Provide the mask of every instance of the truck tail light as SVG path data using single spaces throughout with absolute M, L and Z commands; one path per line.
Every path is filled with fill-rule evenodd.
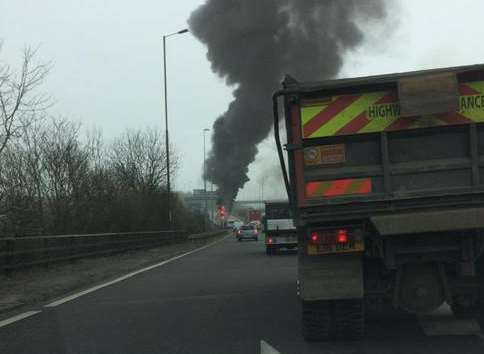
M 306 250 L 308 255 L 317 255 L 330 254 L 354 252 L 362 252 L 365 248 L 362 229 L 351 227 L 349 228 L 339 228 L 329 229 L 311 230 L 307 237 L 307 246 Z
M 314 233 L 311 233 L 311 237 L 310 239 L 311 243 L 317 244 L 320 239 L 320 235 L 316 232 L 312 232 Z
M 310 233 L 309 243 L 314 244 L 323 244 L 328 245 L 345 244 L 355 240 L 355 235 L 346 229 L 335 229 L 331 230 L 326 230 L 314 231 Z
M 347 243 L 348 241 L 348 235 L 347 230 L 341 229 L 343 230 L 338 230 L 337 237 L 337 243 Z
M 269 238 L 268 241 L 269 244 L 272 244 L 273 243 L 273 239 L 271 238 Z

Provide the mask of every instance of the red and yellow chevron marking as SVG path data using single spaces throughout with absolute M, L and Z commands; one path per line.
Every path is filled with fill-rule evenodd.
M 377 92 L 354 95 L 335 96 L 319 104 L 304 105 L 301 109 L 302 138 L 315 138 L 339 135 L 346 135 L 410 129 L 446 125 L 467 124 L 471 122 L 484 122 L 484 81 L 459 84 L 460 98 L 460 108 L 458 112 L 450 112 L 442 114 L 414 117 L 400 117 L 400 106 L 395 92 Z
M 372 192 L 372 184 L 370 178 L 365 178 L 361 179 L 345 179 L 326 181 L 307 182 L 305 186 L 305 197 L 308 198 L 335 197 L 339 196 L 363 194 L 368 194 Z

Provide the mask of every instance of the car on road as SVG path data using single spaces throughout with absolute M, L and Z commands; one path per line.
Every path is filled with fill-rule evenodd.
M 237 234 L 239 230 L 240 227 L 244 225 L 245 224 L 239 221 L 235 221 L 237 222 L 234 222 L 233 226 L 232 231 L 235 236 L 237 236 Z
M 238 241 L 249 239 L 253 240 L 258 241 L 259 235 L 259 231 L 255 225 L 249 225 L 244 225 L 239 228 L 236 235 Z

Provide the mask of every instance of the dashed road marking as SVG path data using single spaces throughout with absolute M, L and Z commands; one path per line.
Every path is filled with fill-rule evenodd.
M 263 354 L 280 354 L 280 352 L 278 351 L 265 341 L 261 339 L 260 344 L 260 353 Z
M 23 313 L 9 318 L 4 320 L 0 321 L 0 328 L 11 324 L 13 323 L 40 313 L 42 311 L 30 311 Z
M 47 308 L 55 307 L 73 300 L 85 295 L 106 287 L 110 286 L 128 279 L 132 277 L 145 272 L 162 266 L 184 257 L 202 250 L 212 246 L 224 240 L 230 236 L 229 234 L 221 239 L 204 246 L 185 253 L 172 258 L 161 262 L 124 275 L 113 280 L 87 289 L 71 295 L 60 299 L 43 306 Z

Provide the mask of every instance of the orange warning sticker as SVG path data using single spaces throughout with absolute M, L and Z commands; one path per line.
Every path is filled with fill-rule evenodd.
M 306 166 L 310 166 L 330 164 L 335 164 L 342 163 L 346 162 L 345 144 L 336 144 L 334 145 L 329 145 L 310 147 L 304 149 L 304 161 Z

